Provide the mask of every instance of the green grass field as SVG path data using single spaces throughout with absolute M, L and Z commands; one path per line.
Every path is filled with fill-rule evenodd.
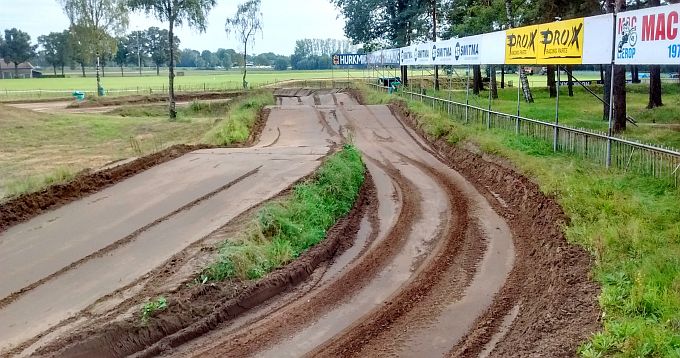
M 0 132 L 2 136 L 0 143 L 0 199 L 38 190 L 47 185 L 67 181 L 80 171 L 89 168 L 97 168 L 114 161 L 141 156 L 178 144 L 216 143 L 229 144 L 246 140 L 249 136 L 258 111 L 264 105 L 274 103 L 270 92 L 252 91 L 254 95 L 229 102 L 223 101 L 205 103 L 195 102 L 188 106 L 178 108 L 178 121 L 169 121 L 165 105 L 134 106 L 118 108 L 103 114 L 46 114 L 0 105 Z
M 86 92 L 88 96 L 96 95 L 96 78 L 91 74 L 84 78 L 73 75 L 67 78 L 21 79 L 10 79 L 0 80 L 0 101 L 23 99 L 56 98 L 70 98 L 73 91 L 77 90 Z M 163 72 L 158 76 L 147 72 L 141 77 L 136 73 L 130 73 L 125 77 L 120 77 L 120 72 L 109 69 L 106 77 L 102 77 L 102 86 L 107 90 L 109 95 L 128 95 L 158 93 L 166 93 L 168 84 L 167 72 Z M 238 89 L 242 88 L 242 75 L 238 70 L 222 71 L 204 71 L 190 70 L 186 71 L 179 69 L 178 72 L 184 72 L 184 76 L 177 76 L 175 80 L 176 91 L 194 91 Z M 282 81 L 334 78 L 341 80 L 349 78 L 347 70 L 329 71 L 273 71 L 253 70 L 248 72 L 247 80 L 251 86 L 255 87 Z M 348 73 L 350 78 L 357 79 L 362 78 L 369 71 L 352 70 Z
M 676 84 L 663 84 L 663 99 L 665 106 L 651 110 L 646 108 L 648 101 L 648 87 L 642 84 L 627 86 L 627 99 L 628 115 L 637 120 L 637 126 L 629 123 L 626 132 L 618 136 L 646 143 L 680 149 L 680 86 Z M 560 123 L 567 126 L 606 132 L 608 127 L 608 122 L 603 120 L 603 104 L 581 87 L 574 87 L 574 97 L 568 97 L 567 87 L 562 87 L 560 93 Z M 533 87 L 535 102 L 531 104 L 522 101 L 520 105 L 520 112 L 523 117 L 550 122 L 555 122 L 556 106 L 556 98 L 550 98 L 547 87 Z M 491 110 L 506 113 L 517 114 L 517 88 L 507 88 L 499 91 L 499 98 L 492 101 Z M 436 92 L 429 90 L 426 94 L 465 103 L 467 94 L 463 90 L 445 91 Z M 484 91 L 478 96 L 471 94 L 469 100 L 471 105 L 483 108 L 488 108 L 489 102 L 488 91 Z M 592 90 L 602 98 L 603 92 L 603 86 L 593 86 Z M 415 80 L 411 84 L 417 88 L 419 82 Z
M 473 144 L 488 153 L 506 158 L 524 174 L 536 180 L 543 192 L 556 198 L 571 220 L 564 229 L 568 240 L 585 248 L 594 256 L 593 276 L 603 288 L 598 301 L 603 309 L 604 330 L 582 344 L 579 353 L 585 357 L 680 357 L 680 190 L 658 179 L 615 170 L 610 170 L 566 154 L 553 152 L 550 143 L 501 131 L 481 129 L 456 122 L 420 102 L 408 101 L 409 107 L 419 114 L 425 130 L 432 134 L 437 133 L 448 139 L 451 145 Z M 385 103 L 396 97 L 368 90 L 366 98 L 370 103 Z

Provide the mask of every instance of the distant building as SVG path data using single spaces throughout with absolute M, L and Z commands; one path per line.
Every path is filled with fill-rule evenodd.
M 42 72 L 37 69 L 29 62 L 20 63 L 18 66 L 18 75 L 13 62 L 8 64 L 0 57 L 0 79 L 12 79 L 16 77 L 21 78 L 38 78 L 42 76 Z

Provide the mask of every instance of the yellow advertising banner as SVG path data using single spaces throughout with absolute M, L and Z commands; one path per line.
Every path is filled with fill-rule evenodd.
M 562 21 L 507 30 L 505 47 L 506 59 L 506 64 L 524 64 L 528 65 L 535 64 L 541 65 L 556 64 L 564 65 L 571 64 L 581 64 L 583 60 L 584 26 L 584 18 Z
M 536 64 L 542 65 L 553 64 L 563 65 L 572 64 L 581 64 L 583 60 L 584 26 L 584 18 L 575 19 L 538 25 L 538 31 L 536 43 Z
M 505 57 L 506 57 L 505 64 L 535 64 L 537 59 L 538 41 L 538 26 L 529 26 L 506 30 Z

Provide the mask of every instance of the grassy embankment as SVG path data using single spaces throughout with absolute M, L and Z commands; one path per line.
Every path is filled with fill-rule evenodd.
M 599 299 L 604 315 L 604 330 L 596 334 L 579 348 L 579 353 L 586 357 L 616 356 L 629 357 L 680 357 L 680 190 L 658 179 L 603 168 L 565 154 L 553 153 L 551 144 L 501 131 L 477 129 L 449 119 L 419 102 L 407 101 L 410 108 L 420 115 L 425 130 L 430 134 L 445 138 L 454 146 L 467 142 L 475 144 L 485 152 L 509 159 L 523 174 L 535 179 L 546 194 L 555 196 L 571 220 L 568 226 L 564 228 L 568 240 L 587 249 L 595 258 L 594 278 L 603 287 Z M 396 98 L 367 89 L 366 98 L 369 103 L 385 103 Z M 584 110 L 575 99 L 573 111 Z M 659 111 L 671 111 L 670 106 Z
M 75 114 L 61 113 L 55 114 L 39 113 L 4 106 L 0 107 L 0 132 L 2 136 L 0 143 L 0 198 L 12 197 L 23 193 L 36 191 L 48 185 L 67 181 L 83 169 L 100 167 L 107 163 L 121 159 L 145 155 L 168 147 L 175 144 L 194 144 L 205 143 L 221 145 L 229 145 L 247 140 L 260 108 L 273 103 L 272 93 L 255 91 L 251 95 L 228 102 L 193 103 L 179 109 L 179 120 L 168 121 L 165 106 L 161 105 L 123 107 L 104 114 Z
M 256 217 L 242 233 L 222 243 L 219 249 L 219 258 L 201 273 L 202 282 L 235 279 L 247 280 L 259 278 L 293 260 L 306 250 L 324 239 L 327 231 L 338 220 L 348 214 L 355 202 L 364 180 L 365 169 L 359 152 L 354 146 L 346 145 L 343 150 L 329 157 L 316 172 L 314 177 L 294 187 L 292 194 L 279 201 L 268 204 L 257 212 Z
M 665 106 L 650 110 L 646 108 L 648 101 L 648 85 L 632 85 L 628 84 L 627 89 L 627 106 L 628 114 L 638 122 L 638 127 L 628 123 L 628 129 L 623 137 L 647 143 L 680 149 L 680 113 L 677 109 L 680 105 L 680 84 L 663 84 L 663 99 Z M 574 97 L 568 97 L 567 87 L 561 87 L 560 104 L 560 124 L 577 128 L 583 128 L 603 132 L 607 131 L 608 122 L 603 120 L 603 104 L 581 87 L 574 86 Z M 520 110 L 523 117 L 550 122 L 555 122 L 555 99 L 549 97 L 548 89 L 544 86 L 532 88 L 536 103 L 530 104 L 522 102 Z M 505 113 L 517 114 L 517 88 L 506 88 L 499 91 L 499 98 L 492 102 L 492 110 Z M 465 103 L 466 95 L 465 90 L 443 91 L 433 92 L 431 87 L 427 89 L 427 94 L 446 99 L 451 98 L 455 101 Z M 484 108 L 488 108 L 488 91 L 484 91 L 478 96 L 470 94 L 470 105 Z M 593 86 L 592 90 L 601 97 L 603 96 L 603 86 Z M 418 87 L 419 81 L 412 81 L 413 86 Z

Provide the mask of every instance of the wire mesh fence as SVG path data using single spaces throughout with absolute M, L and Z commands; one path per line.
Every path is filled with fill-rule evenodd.
M 606 133 L 582 129 L 578 129 L 486 109 L 476 106 L 422 94 L 406 88 L 397 92 L 402 96 L 425 103 L 434 109 L 446 114 L 450 118 L 465 123 L 488 129 L 496 129 L 509 132 L 513 132 L 518 135 L 534 138 L 552 144 L 556 151 L 568 153 L 604 166 L 608 166 L 669 181 L 677 187 L 680 182 L 680 153 L 676 150 L 637 142 L 611 136 Z M 372 87 L 389 92 L 389 88 L 373 83 L 369 83 Z

